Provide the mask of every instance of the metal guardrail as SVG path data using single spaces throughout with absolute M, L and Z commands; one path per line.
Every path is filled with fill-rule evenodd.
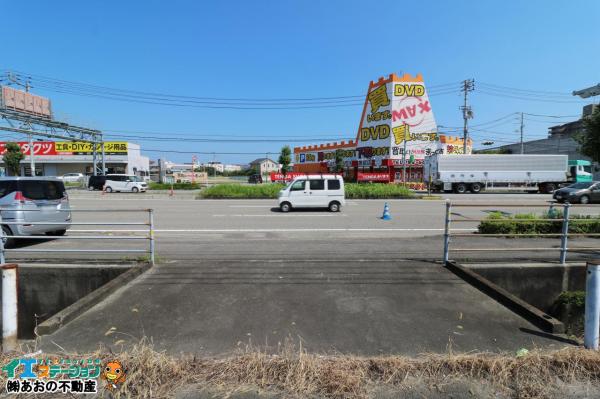
M 598 219 L 571 219 L 570 214 L 570 209 L 576 207 L 600 207 L 600 205 L 576 205 L 568 203 L 562 204 L 563 214 L 561 218 L 534 218 L 490 219 L 472 218 L 452 219 L 452 208 L 473 208 L 490 207 L 513 208 L 549 208 L 548 212 L 556 211 L 557 204 L 550 200 L 548 205 L 530 204 L 454 204 L 448 200 L 446 202 L 443 263 L 447 264 L 451 252 L 487 252 L 500 251 L 504 252 L 517 251 L 560 251 L 560 263 L 565 265 L 568 252 L 581 251 L 600 251 L 600 247 L 580 247 L 568 248 L 568 237 L 600 237 L 600 233 L 569 233 L 569 223 L 574 221 L 581 223 L 598 222 Z M 559 248 L 553 247 L 535 247 L 487 248 L 450 248 L 451 237 L 560 237 L 561 241 Z M 561 233 L 452 233 L 452 223 L 469 222 L 504 223 L 508 221 L 515 223 L 526 223 L 542 221 L 562 224 Z
M 148 226 L 148 234 L 143 236 L 107 235 L 72 236 L 67 235 L 63 236 L 10 235 L 6 235 L 2 231 L 2 239 L 0 239 L 0 264 L 5 264 L 6 253 L 35 253 L 37 252 L 58 253 L 140 253 L 147 254 L 151 265 L 155 265 L 154 209 L 62 209 L 54 211 L 74 213 L 72 212 L 115 213 L 148 213 L 148 222 L 43 222 L 13 222 L 0 220 L 0 225 L 55 226 L 73 225 L 94 226 Z M 75 249 L 71 248 L 55 249 L 21 248 L 5 248 L 4 239 L 29 240 L 110 240 L 144 240 L 148 241 L 147 247 L 142 249 Z M 42 209 L 0 208 L 0 212 L 44 212 Z M 116 230 L 103 230 L 103 232 L 114 233 L 126 233 L 132 231 L 126 230 L 114 229 Z

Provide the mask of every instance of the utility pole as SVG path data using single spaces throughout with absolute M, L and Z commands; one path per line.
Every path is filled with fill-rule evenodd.
M 18 75 L 11 72 L 9 72 L 7 76 L 10 85 L 11 83 L 24 88 L 27 93 L 30 91 L 31 85 L 30 78 L 26 78 L 25 83 L 23 83 L 21 76 Z M 30 175 L 35 177 L 35 164 L 34 153 L 33 138 L 32 134 L 28 134 L 29 144 L 30 169 L 31 169 Z M 23 126 L 23 128 L 29 130 L 29 127 Z
M 30 162 L 31 176 L 34 177 L 36 176 L 35 169 L 34 150 L 33 136 L 29 133 L 29 148 Z
M 467 79 L 462 82 L 462 89 L 460 90 L 464 92 L 464 102 L 460 109 L 463 113 L 464 126 L 463 127 L 463 153 L 466 154 L 467 152 L 468 130 L 468 119 L 473 119 L 473 113 L 471 108 L 468 104 L 468 93 L 474 90 L 474 79 Z
M 520 114 L 520 154 L 524 154 L 524 115 L 522 111 Z

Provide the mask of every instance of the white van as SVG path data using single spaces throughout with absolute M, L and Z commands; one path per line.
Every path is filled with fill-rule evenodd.
M 132 193 L 145 192 L 147 189 L 147 183 L 141 178 L 137 176 L 132 175 L 108 174 L 106 177 L 105 187 L 105 191 L 109 193 L 114 192 L 134 192 Z
M 327 208 L 332 212 L 338 212 L 345 203 L 345 191 L 343 178 L 339 175 L 322 175 L 309 175 L 296 178 L 283 189 L 279 192 L 278 201 L 281 212 L 288 212 L 293 208 L 309 208 L 316 207 Z

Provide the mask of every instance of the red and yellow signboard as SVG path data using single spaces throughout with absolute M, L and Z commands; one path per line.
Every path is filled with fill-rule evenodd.
M 47 156 L 70 155 L 93 155 L 93 148 L 91 143 L 83 142 L 45 142 L 35 141 L 33 144 L 34 156 Z M 127 142 L 104 142 L 104 151 L 106 155 L 127 155 L 128 151 Z M 30 146 L 29 142 L 18 142 L 22 152 L 28 156 L 30 153 Z M 6 151 L 6 142 L 0 142 L 0 155 L 3 155 Z M 96 151 L 100 152 L 100 145 Z

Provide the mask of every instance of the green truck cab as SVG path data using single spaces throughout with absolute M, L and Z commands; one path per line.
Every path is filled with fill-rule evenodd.
M 568 181 L 572 183 L 579 182 L 591 182 L 593 179 L 592 169 L 592 165 L 590 161 L 584 160 L 568 160 Z

